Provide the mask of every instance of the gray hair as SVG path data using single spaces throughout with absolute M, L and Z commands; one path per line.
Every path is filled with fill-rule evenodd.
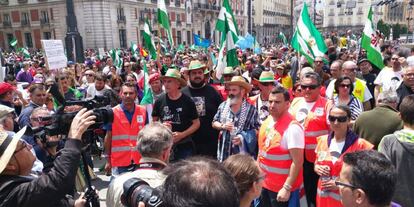
M 138 133 L 137 144 L 137 148 L 140 154 L 145 157 L 157 157 L 162 155 L 163 151 L 168 148 L 172 146 L 173 142 L 173 136 L 171 131 L 167 127 L 162 124 L 158 122 L 154 122 L 147 125 Z
M 395 104 L 399 102 L 399 98 L 397 92 L 393 90 L 383 90 L 378 96 L 377 101 L 378 103 L 387 104 Z
M 302 81 L 305 78 L 309 78 L 315 80 L 319 86 L 322 84 L 322 79 L 319 75 L 318 73 L 314 72 L 308 72 L 304 74 L 301 78 Z

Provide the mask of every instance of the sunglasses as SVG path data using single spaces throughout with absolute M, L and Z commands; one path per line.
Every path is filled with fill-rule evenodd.
M 345 88 L 350 88 L 351 85 L 349 84 L 340 84 L 340 87 Z
M 260 82 L 260 84 L 262 84 L 264 86 L 272 86 L 275 84 L 272 82 Z
M 345 122 L 349 119 L 348 118 L 347 116 L 337 116 L 339 117 L 329 115 L 328 118 L 330 122 L 335 122 L 336 120 L 341 123 Z
M 398 58 L 391 58 L 391 60 L 398 60 Z
M 352 189 L 357 189 L 359 188 L 351 184 L 345 183 L 339 181 L 335 181 L 335 185 L 339 187 L 339 186 L 348 187 Z
M 305 90 L 308 89 L 313 90 L 319 87 L 319 85 L 301 85 L 301 89 Z

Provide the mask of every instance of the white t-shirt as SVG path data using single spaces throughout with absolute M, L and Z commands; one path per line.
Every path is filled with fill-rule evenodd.
M 305 120 L 309 113 L 312 109 L 316 102 L 303 102 L 306 104 L 301 105 L 299 109 L 296 113 L 295 119 L 303 126 L 304 126 Z M 291 114 L 293 114 L 292 112 Z
M 381 86 L 383 91 L 392 89 L 395 90 L 398 88 L 399 84 L 402 80 L 402 70 L 396 72 L 391 69 L 392 70 L 387 69 L 383 69 L 378 75 L 374 82 L 375 85 L 377 85 Z
M 283 136 L 281 144 L 281 147 L 285 149 L 292 149 L 296 148 L 300 149 L 304 149 L 305 143 L 304 136 L 304 132 L 303 128 L 296 124 L 290 124 L 289 126 L 284 133 Z
M 333 99 L 334 93 L 334 87 L 336 80 L 336 79 L 330 82 L 326 90 L 325 95 L 326 93 L 326 98 L 331 99 Z M 364 88 L 364 98 L 363 102 L 369 101 L 369 100 L 373 98 L 373 97 L 366 85 L 365 83 Z M 356 82 L 356 80 L 353 84 L 355 90 Z
M 329 151 L 331 155 L 332 159 L 332 162 L 335 163 L 339 158 L 342 152 L 343 148 L 345 144 L 345 140 L 340 142 L 337 142 L 336 139 L 332 139 L 329 147 Z
M 104 89 L 110 89 L 110 87 L 106 85 L 105 86 L 102 90 L 97 91 L 94 83 L 93 83 L 89 85 L 87 91 L 87 97 L 89 98 L 93 97 L 92 98 L 96 96 L 96 95 L 99 96 L 103 96 Z

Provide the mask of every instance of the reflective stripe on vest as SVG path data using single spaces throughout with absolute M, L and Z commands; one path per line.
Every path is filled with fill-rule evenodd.
M 289 169 L 287 169 L 272 167 L 268 166 L 262 163 L 259 163 L 259 166 L 263 169 L 269 172 L 280 174 L 284 174 L 288 175 L 289 173 Z
M 284 161 L 291 160 L 291 158 L 290 154 L 280 155 L 275 155 L 269 154 L 264 151 L 260 151 L 260 154 L 263 158 L 274 161 Z
M 312 150 L 316 149 L 317 145 L 318 144 L 306 144 L 305 147 L 306 150 Z
M 327 130 L 320 130 L 318 131 L 305 131 L 305 137 L 316 137 L 328 134 L 330 132 Z
M 137 140 L 138 136 L 134 136 L 122 135 L 115 135 L 117 136 L 112 136 L 112 140 Z
M 113 147 L 111 148 L 111 152 L 121 152 L 132 151 L 136 150 L 136 147 L 132 147 L 124 146 L 122 147 Z
M 319 189 L 317 189 L 317 193 L 319 197 L 320 196 L 322 198 L 328 198 L 328 197 L 340 202 L 341 201 L 341 197 L 340 194 L 334 192 L 328 191 L 322 191 Z

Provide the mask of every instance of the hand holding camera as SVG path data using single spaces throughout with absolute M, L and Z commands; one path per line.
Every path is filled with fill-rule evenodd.
M 87 130 L 89 126 L 93 125 L 95 122 L 96 116 L 92 115 L 93 113 L 93 111 L 92 110 L 86 111 L 88 110 L 84 108 L 78 112 L 74 118 L 71 125 L 68 136 L 71 138 L 81 140 L 82 138 L 82 134 Z

